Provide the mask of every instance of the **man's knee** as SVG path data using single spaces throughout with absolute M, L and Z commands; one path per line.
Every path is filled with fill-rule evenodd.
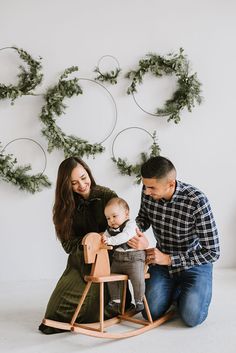
M 182 319 L 186 325 L 186 326 L 190 327 L 194 327 L 198 325 L 199 325 L 204 322 L 207 317 L 207 315 L 206 314 L 203 318 L 203 316 L 199 314 L 200 315 L 183 315 L 182 313 L 181 317 Z
M 208 312 L 208 307 L 203 309 L 201 306 L 194 306 L 194 305 L 191 307 L 187 307 L 186 305 L 183 309 L 179 308 L 179 314 L 182 319 L 187 326 L 190 327 L 194 327 L 201 324 L 207 318 Z

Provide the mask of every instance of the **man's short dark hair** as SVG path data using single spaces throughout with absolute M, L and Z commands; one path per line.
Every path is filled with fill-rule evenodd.
M 175 170 L 175 168 L 172 162 L 166 158 L 161 156 L 156 156 L 158 157 L 153 157 L 146 161 L 141 167 L 141 176 L 144 178 L 154 178 L 161 179 L 165 177 L 173 170 Z

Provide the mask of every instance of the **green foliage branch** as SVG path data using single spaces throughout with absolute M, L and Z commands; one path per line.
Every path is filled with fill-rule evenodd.
M 16 85 L 11 84 L 5 85 L 0 83 L 0 99 L 7 99 L 7 98 L 11 100 L 11 104 L 14 104 L 14 100 L 18 97 L 25 95 L 31 95 L 33 90 L 42 82 L 43 75 L 40 71 L 42 68 L 41 62 L 34 59 L 24 50 L 13 46 L 11 47 L 1 48 L 0 50 L 7 49 L 12 49 L 16 50 L 20 58 L 28 65 L 28 71 L 24 66 L 20 65 L 19 68 L 18 81 Z
M 72 73 L 78 71 L 78 66 L 73 66 L 66 69 L 60 77 L 58 83 L 52 87 L 48 89 L 44 97 L 46 102 L 41 111 L 40 119 L 44 125 L 41 133 L 48 139 L 48 151 L 50 152 L 54 149 L 63 149 L 65 157 L 76 155 L 80 156 L 80 157 L 92 155 L 93 156 L 104 151 L 104 147 L 100 143 L 91 144 L 87 141 L 72 135 L 67 136 L 58 126 L 56 123 L 56 118 L 61 116 L 65 112 L 66 106 L 64 103 L 64 99 L 73 97 L 83 93 L 83 92 L 79 84 L 79 78 L 68 79 L 68 76 Z
M 116 68 L 115 70 L 111 70 L 110 72 L 106 72 L 102 73 L 99 69 L 98 65 L 96 68 L 95 66 L 94 72 L 98 73 L 97 77 L 95 77 L 95 80 L 97 80 L 101 82 L 108 82 L 114 85 L 115 84 L 117 84 L 117 78 L 121 70 L 120 68 Z
M 143 78 L 146 73 L 149 72 L 157 77 L 161 77 L 164 75 L 171 75 L 175 74 L 177 78 L 177 89 L 173 94 L 171 98 L 167 100 L 162 108 L 157 108 L 154 115 L 161 116 L 169 116 L 168 121 L 172 120 L 176 123 L 180 123 L 180 113 L 186 106 L 189 112 L 191 112 L 196 103 L 201 104 L 202 100 L 200 88 L 201 84 L 198 79 L 196 73 L 189 75 L 189 63 L 186 56 L 183 54 L 184 50 L 180 47 L 179 53 L 175 54 L 171 53 L 166 56 L 161 56 L 153 53 L 147 54 L 145 58 L 140 60 L 137 69 L 129 71 L 125 76 L 131 80 L 131 83 L 127 90 L 127 94 L 134 94 L 137 90 L 137 86 L 143 82 Z

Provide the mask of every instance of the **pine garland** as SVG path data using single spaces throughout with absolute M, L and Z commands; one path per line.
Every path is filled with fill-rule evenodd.
M 39 173 L 34 175 L 25 174 L 32 169 L 30 165 L 22 166 L 17 166 L 17 159 L 12 156 L 14 155 L 8 154 L 4 155 L 1 151 L 0 154 L 0 178 L 9 183 L 11 183 L 19 187 L 20 190 L 24 190 L 29 192 L 33 194 L 39 191 L 44 187 L 50 187 L 51 183 L 47 176 Z
M 94 155 L 104 151 L 104 147 L 100 143 L 91 144 L 87 141 L 72 135 L 68 136 L 56 125 L 56 117 L 60 116 L 64 113 L 66 106 L 63 102 L 65 98 L 70 98 L 83 93 L 83 92 L 79 84 L 79 79 L 75 77 L 75 78 L 68 80 L 68 75 L 78 70 L 78 66 L 73 66 L 66 69 L 59 79 L 59 82 L 51 88 L 49 88 L 44 96 L 46 103 L 43 107 L 41 112 L 40 119 L 45 126 L 42 130 L 42 134 L 48 139 L 48 151 L 50 152 L 55 148 L 63 150 L 66 158 L 72 155 L 85 156 Z
M 111 85 L 117 84 L 117 78 L 121 70 L 120 67 L 118 60 L 113 56 L 111 55 L 103 55 L 99 60 L 96 67 L 95 66 L 94 72 L 96 72 L 98 74 L 96 78 L 95 76 L 95 80 L 97 80 L 101 82 L 107 82 L 113 84 Z M 117 67 L 115 69 L 108 72 L 102 72 L 100 69 L 100 64 L 103 59 L 108 58 L 111 60 L 111 59 L 116 62 Z
M 152 136 L 153 140 L 153 143 L 150 148 L 151 152 L 149 155 L 143 151 L 140 155 L 140 162 L 133 165 L 128 162 L 126 158 L 122 159 L 119 157 L 116 159 L 113 154 L 112 161 L 115 162 L 121 175 L 125 175 L 130 176 L 135 175 L 135 183 L 140 185 L 141 181 L 141 165 L 149 159 L 149 158 L 154 157 L 160 155 L 161 150 L 159 146 L 156 141 L 156 132 L 155 130 Z
M 199 104 L 203 101 L 200 95 L 201 90 L 200 89 L 201 84 L 198 79 L 196 73 L 189 75 L 189 63 L 185 55 L 183 55 L 184 50 L 181 47 L 178 54 L 169 54 L 165 57 L 155 54 L 147 54 L 145 58 L 140 60 L 139 63 L 138 68 L 127 73 L 126 78 L 131 79 L 131 83 L 127 90 L 127 94 L 134 94 L 137 90 L 137 85 L 142 83 L 144 75 L 148 72 L 150 72 L 157 77 L 161 77 L 164 75 L 169 75 L 176 74 L 178 87 L 170 99 L 166 101 L 163 108 L 157 108 L 154 115 L 161 116 L 169 116 L 168 121 L 172 120 L 176 123 L 180 123 L 180 113 L 186 106 L 190 113 L 195 105 L 195 102 Z
M 42 68 L 40 61 L 35 60 L 24 50 L 13 46 L 13 47 L 2 48 L 1 50 L 6 49 L 13 49 L 17 51 L 21 59 L 30 67 L 26 70 L 21 64 L 19 67 L 20 73 L 16 76 L 18 77 L 18 81 L 16 85 L 5 85 L 0 83 L 0 99 L 7 99 L 7 98 L 11 100 L 11 104 L 14 104 L 14 100 L 20 96 L 32 94 L 32 90 L 36 88 L 42 81 L 43 75 L 40 71 Z
M 98 76 L 94 79 L 97 80 L 101 82 L 108 82 L 112 84 L 117 84 L 117 78 L 121 70 L 120 68 L 116 68 L 115 70 L 111 70 L 110 72 L 106 72 L 102 73 L 99 69 L 99 67 L 95 67 L 94 72 L 98 73 Z

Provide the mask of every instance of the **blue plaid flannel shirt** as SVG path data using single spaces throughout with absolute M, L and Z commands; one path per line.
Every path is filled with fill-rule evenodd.
M 177 181 L 175 193 L 169 201 L 163 199 L 159 200 L 155 200 L 150 196 L 144 194 L 144 188 L 143 188 L 141 200 L 141 206 L 136 220 L 137 224 L 141 231 L 146 231 L 151 225 L 156 241 L 156 246 L 161 252 L 171 255 L 171 266 L 168 267 L 170 275 L 177 273 L 194 266 L 216 261 L 219 257 L 220 251 L 218 233 L 216 225 L 208 199 L 201 191 L 194 187 L 183 182 Z

